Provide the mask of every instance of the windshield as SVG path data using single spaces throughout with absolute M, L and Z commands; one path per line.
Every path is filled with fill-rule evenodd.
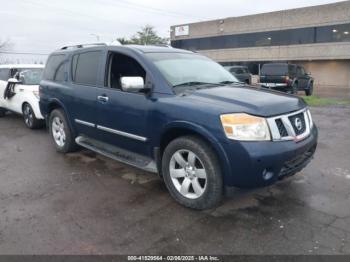
M 287 75 L 288 73 L 288 67 L 287 65 L 269 64 L 264 64 L 261 71 L 261 75 Z
M 23 85 L 39 85 L 40 81 L 41 81 L 43 72 L 43 68 L 20 68 L 16 69 L 13 69 L 13 76 L 19 79 Z
M 234 82 L 239 82 L 236 78 L 217 63 L 203 56 L 196 54 L 174 53 L 149 53 L 147 55 L 154 63 L 169 83 L 174 87 L 188 84 L 189 86 L 192 84 L 216 84 Z

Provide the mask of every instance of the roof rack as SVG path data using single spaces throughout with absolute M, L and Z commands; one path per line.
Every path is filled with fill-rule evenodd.
M 93 43 L 89 44 L 81 44 L 69 46 L 65 46 L 59 49 L 61 50 L 74 49 L 78 48 L 82 48 L 92 46 L 107 46 L 107 44 L 105 43 Z
M 151 46 L 163 47 L 172 48 L 174 48 L 169 44 L 152 44 Z

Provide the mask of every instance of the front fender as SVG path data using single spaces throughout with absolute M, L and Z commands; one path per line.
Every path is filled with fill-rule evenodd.
M 165 127 L 160 137 L 159 138 L 159 143 L 160 145 L 161 138 L 168 132 L 173 129 L 185 129 L 194 133 L 205 139 L 213 148 L 217 154 L 219 162 L 220 162 L 222 174 L 223 174 L 224 182 L 224 184 L 226 180 L 231 173 L 231 168 L 229 164 L 229 160 L 225 151 L 218 139 L 207 129 L 200 125 L 186 121 L 175 121 L 165 125 Z

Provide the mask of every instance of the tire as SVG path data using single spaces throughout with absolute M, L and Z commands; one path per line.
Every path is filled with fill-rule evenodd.
M 4 117 L 5 116 L 7 111 L 3 108 L 0 108 L 0 117 Z
M 165 183 L 171 196 L 180 204 L 190 208 L 201 210 L 215 207 L 220 203 L 223 197 L 223 181 L 220 167 L 218 159 L 212 148 L 204 141 L 194 136 L 185 136 L 174 140 L 165 148 L 162 159 L 162 170 Z
M 77 150 L 77 146 L 75 142 L 75 138 L 66 118 L 64 111 L 60 109 L 56 109 L 51 112 L 49 119 L 49 131 L 52 138 L 57 151 L 61 153 L 65 153 L 72 152 Z
M 298 87 L 297 83 L 293 83 L 293 84 L 291 88 L 291 94 L 292 94 L 296 95 L 298 92 Z
M 22 108 L 22 111 L 24 122 L 28 128 L 32 129 L 36 129 L 41 128 L 44 126 L 44 121 L 42 120 L 37 119 L 33 110 L 29 103 L 25 103 Z
M 313 83 L 310 83 L 310 84 L 309 88 L 305 90 L 306 97 L 307 96 L 311 96 L 313 93 Z

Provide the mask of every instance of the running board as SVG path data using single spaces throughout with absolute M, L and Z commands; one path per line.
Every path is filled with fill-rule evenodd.
M 133 153 L 129 151 L 113 146 L 97 140 L 82 136 L 80 136 L 75 139 L 76 143 L 81 146 L 95 152 L 117 161 L 124 163 L 143 170 L 154 173 L 158 173 L 155 161 L 151 159 L 141 155 Z

